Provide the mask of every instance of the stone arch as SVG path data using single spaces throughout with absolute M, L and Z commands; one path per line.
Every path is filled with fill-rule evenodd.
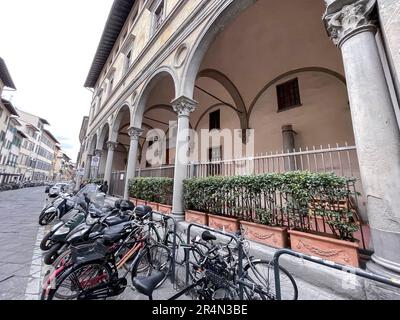
M 110 127 L 108 122 L 105 122 L 100 128 L 99 133 L 97 145 L 97 149 L 103 149 L 104 144 L 108 142 L 110 139 Z
M 97 146 L 97 134 L 95 134 L 90 138 L 89 139 L 89 151 L 88 149 L 89 154 L 94 154 L 95 151 Z
M 235 104 L 234 108 L 233 108 L 236 112 L 240 120 L 241 125 L 241 129 L 247 129 L 248 127 L 247 115 L 247 111 L 245 103 L 239 91 L 233 82 L 223 73 L 217 70 L 213 69 L 205 69 L 199 72 L 196 79 L 203 78 L 209 78 L 217 82 L 223 86 L 223 87 L 229 94 L 232 98 Z M 228 107 L 234 107 L 229 105 Z
M 113 118 L 113 122 L 112 127 L 110 131 L 110 141 L 114 141 L 115 142 L 117 140 L 121 124 L 123 117 L 127 110 L 129 116 L 131 120 L 131 110 L 128 104 L 124 103 L 126 104 L 122 104 L 120 108 L 116 111 L 114 116 Z
M 247 125 L 249 125 L 253 111 L 257 103 L 263 94 L 272 86 L 281 80 L 292 75 L 301 73 L 310 72 L 318 72 L 322 73 L 327 74 L 335 78 L 346 86 L 346 80 L 344 76 L 332 70 L 326 68 L 320 67 L 306 67 L 302 68 L 291 70 L 280 75 L 268 82 L 257 94 L 253 100 L 248 111 L 248 121 Z
M 150 94 L 153 88 L 163 79 L 167 77 L 171 78 L 174 84 L 175 96 L 178 91 L 179 85 L 176 74 L 171 68 L 165 66 L 156 70 L 147 80 L 144 84 L 142 89 L 137 99 L 137 104 L 134 116 L 133 122 L 133 126 L 140 128 L 142 124 L 143 118 L 145 111 L 147 102 Z
M 195 84 L 200 67 L 204 57 L 216 37 L 224 28 L 224 27 L 242 12 L 253 4 L 257 2 L 257 0 L 244 0 L 238 1 L 232 0 L 228 0 L 225 5 L 215 12 L 212 18 L 210 19 L 201 32 L 197 40 L 192 47 L 190 54 L 185 64 L 182 79 L 185 79 L 181 83 L 179 89 L 179 96 L 185 96 L 193 100 Z
M 224 107 L 232 109 L 238 116 L 240 121 L 241 119 L 236 109 L 229 105 L 227 105 L 223 103 L 218 103 L 213 105 L 208 108 L 202 113 L 194 127 L 194 130 L 197 130 L 199 125 L 201 121 L 209 112 L 211 110 L 217 107 Z M 246 120 L 247 122 L 247 119 Z

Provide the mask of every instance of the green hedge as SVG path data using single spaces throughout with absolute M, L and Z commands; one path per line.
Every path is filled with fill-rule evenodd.
M 173 178 L 154 178 L 139 178 L 131 179 L 129 182 L 130 197 L 148 201 L 168 205 L 172 205 L 173 183 Z
M 316 215 L 324 218 L 334 234 L 339 238 L 347 240 L 353 240 L 353 234 L 358 228 L 354 221 L 353 212 L 338 205 L 342 201 L 348 201 L 353 195 L 351 186 L 354 185 L 354 180 L 326 173 L 312 173 L 307 171 L 244 176 L 193 178 L 184 181 L 184 193 L 185 205 L 187 209 L 219 215 L 238 217 L 243 220 L 255 222 L 273 226 L 286 226 L 293 229 L 306 231 L 310 229 L 311 218 L 309 213 L 310 207 Z

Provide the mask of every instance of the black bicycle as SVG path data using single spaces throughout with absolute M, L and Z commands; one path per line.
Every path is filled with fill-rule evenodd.
M 171 266 L 171 250 L 167 247 L 155 242 L 149 234 L 149 230 L 151 230 L 152 221 L 131 221 L 131 230 L 125 230 L 130 235 L 121 242 L 110 246 L 105 245 L 104 239 L 100 239 L 93 243 L 81 245 L 76 247 L 71 247 L 68 267 L 63 270 L 55 280 L 53 285 L 43 291 L 42 299 L 47 300 L 59 299 L 68 300 L 93 300 L 104 299 L 122 294 L 127 286 L 127 282 L 126 277 L 129 271 L 134 275 L 143 274 L 150 276 L 154 270 L 164 275 L 156 285 L 160 286 L 170 274 Z M 119 276 L 119 270 L 127 264 L 131 265 L 126 271 L 122 277 Z
M 224 245 L 215 244 L 216 237 L 206 230 L 202 235 L 201 239 L 193 239 L 191 244 L 182 244 L 186 252 L 187 257 L 191 257 L 189 264 L 189 273 L 192 284 L 188 286 L 170 298 L 169 300 L 174 300 L 184 295 L 189 293 L 193 299 L 202 300 L 275 300 L 274 269 L 274 265 L 271 261 L 255 259 L 248 254 L 245 250 L 240 261 L 236 251 L 239 246 L 231 247 L 232 241 Z M 141 293 L 147 296 L 151 299 L 154 291 L 162 275 L 156 272 L 149 276 L 132 276 L 132 285 Z M 282 299 L 293 300 L 297 300 L 298 296 L 298 289 L 295 281 L 289 272 L 282 267 L 279 267 L 282 290 Z M 238 240 L 242 246 L 246 240 L 239 234 Z

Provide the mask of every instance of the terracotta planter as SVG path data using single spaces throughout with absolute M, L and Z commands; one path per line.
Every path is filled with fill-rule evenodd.
M 137 199 L 134 198 L 130 198 L 130 200 L 136 207 L 137 205 Z
M 147 205 L 147 201 L 143 200 L 137 199 L 137 206 L 146 205 Z
M 249 222 L 245 221 L 240 222 L 243 227 L 245 231 L 245 238 L 250 240 L 264 244 L 272 247 L 279 248 L 284 248 L 288 247 L 289 242 L 288 237 L 287 228 L 275 227 L 267 226 L 259 224 Z
M 317 235 L 297 231 L 289 230 L 291 246 L 292 250 L 303 253 L 308 255 L 315 256 L 341 264 L 359 267 L 358 254 L 358 249 L 359 245 L 356 241 L 355 243 Z
M 205 213 L 196 211 L 188 210 L 185 213 L 185 221 L 189 223 L 194 223 L 204 225 L 208 225 L 208 215 Z
M 147 206 L 150 206 L 153 210 L 154 211 L 158 211 L 159 204 L 154 202 L 147 202 Z
M 221 216 L 211 215 L 213 214 L 208 214 L 208 225 L 212 228 L 222 230 L 226 232 L 234 233 L 238 231 L 239 230 L 239 226 L 240 224 L 238 219 Z
M 158 204 L 158 212 L 162 213 L 163 214 L 167 214 L 167 215 L 171 214 L 172 210 L 172 206 L 168 205 L 160 204 Z

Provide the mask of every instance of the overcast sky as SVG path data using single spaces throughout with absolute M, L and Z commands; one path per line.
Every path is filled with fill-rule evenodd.
M 52 0 L 0 0 L 0 55 L 5 61 L 17 88 L 17 92 L 4 92 L 3 96 L 9 99 L 12 94 L 12 102 L 16 107 L 44 118 L 50 122 L 50 130 L 62 144 L 62 148 L 75 163 L 79 147 L 79 133 L 82 117 L 88 115 L 92 93 L 83 86 L 110 10 L 113 0 L 70 0 L 66 1 Z

